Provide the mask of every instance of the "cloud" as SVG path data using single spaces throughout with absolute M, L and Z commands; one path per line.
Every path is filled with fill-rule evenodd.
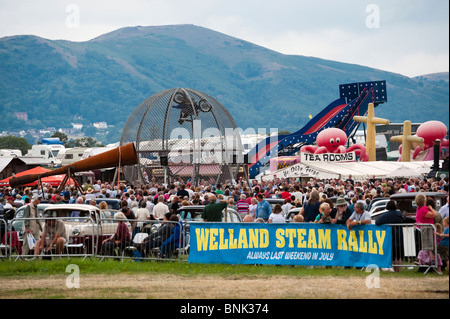
M 312 56 L 338 61 L 359 64 L 412 76 L 424 73 L 448 71 L 449 31 L 449 2 L 442 0 L 382 0 L 372 1 L 350 0 L 322 0 L 318 1 L 290 0 L 264 1 L 258 0 L 130 0 L 126 1 L 106 0 L 22 0 L 18 1 L 0 0 L 0 35 L 34 34 L 51 39 L 64 39 L 76 41 L 85 41 L 122 27 L 139 25 L 146 26 L 172 24 L 195 24 L 261 45 L 282 53 Z M 66 10 L 71 4 L 79 7 L 79 27 L 66 23 L 73 11 Z M 379 28 L 368 28 L 367 20 L 378 14 Z M 369 10 L 374 4 L 378 11 Z

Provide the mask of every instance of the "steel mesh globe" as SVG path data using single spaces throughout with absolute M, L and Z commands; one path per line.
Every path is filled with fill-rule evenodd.
M 204 184 L 226 183 L 232 180 L 235 174 L 236 163 L 242 163 L 243 149 L 239 132 L 231 115 L 222 104 L 207 94 L 190 89 L 176 88 L 159 92 L 142 102 L 131 115 L 125 125 L 121 138 L 121 146 L 134 141 L 139 160 L 137 166 L 124 168 L 125 179 L 142 183 L 172 183 L 176 181 L 197 185 Z

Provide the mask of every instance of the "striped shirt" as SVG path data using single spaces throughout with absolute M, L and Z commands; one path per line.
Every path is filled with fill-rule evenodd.
M 237 207 L 237 211 L 239 214 L 244 213 L 244 214 L 248 214 L 249 210 L 249 205 L 245 199 L 241 199 L 241 200 L 237 202 L 236 207 Z

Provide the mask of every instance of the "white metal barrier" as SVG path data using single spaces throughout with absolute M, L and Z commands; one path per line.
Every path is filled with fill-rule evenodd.
M 35 220 L 43 224 L 48 220 L 59 220 L 63 222 L 66 228 L 67 241 L 64 246 L 64 251 L 57 256 L 66 257 L 92 257 L 107 258 L 135 260 L 169 260 L 186 261 L 189 253 L 190 237 L 190 222 L 161 221 L 157 220 L 126 220 L 130 235 L 130 240 L 122 244 L 114 244 L 109 252 L 104 249 L 103 241 L 115 234 L 118 223 L 112 218 L 99 219 L 98 224 L 90 217 L 56 217 L 42 218 L 14 218 L 8 226 L 6 220 L 0 219 L 0 225 L 4 230 L 2 234 L 2 243 L 0 247 L 0 258 L 4 259 L 16 255 L 16 259 L 28 257 L 35 258 L 49 258 L 55 255 L 52 249 L 52 256 L 44 254 L 34 255 L 34 249 L 32 254 L 19 254 L 19 250 L 13 244 L 13 225 L 22 225 L 22 229 L 15 229 L 16 233 L 22 235 L 24 242 L 27 234 L 23 232 L 23 223 L 27 220 Z M 392 228 L 392 255 L 393 267 L 414 267 L 424 270 L 425 274 L 431 270 L 437 271 L 438 267 L 444 264 L 437 250 L 436 227 L 431 224 L 412 224 L 389 224 Z M 168 243 L 167 241 L 172 235 L 173 240 Z M 178 231 L 180 236 L 175 236 Z
M 94 221 L 91 217 L 41 217 L 39 218 L 14 218 L 11 222 L 9 231 L 12 230 L 13 225 L 18 225 L 20 229 L 16 229 L 22 238 L 22 254 L 16 254 L 15 260 L 22 258 L 50 258 L 55 256 L 55 246 L 53 246 L 47 251 L 49 240 L 50 242 L 54 239 L 49 237 L 49 233 L 47 237 L 42 239 L 44 224 L 52 220 L 60 220 L 64 225 L 66 233 L 65 240 L 62 251 L 56 256 L 61 257 L 82 257 L 86 258 L 95 256 L 95 246 L 98 229 Z M 24 228 L 24 221 L 34 220 L 41 225 L 39 233 L 32 235 L 35 240 L 34 247 L 29 247 L 27 237 L 28 235 Z M 43 251 L 35 255 L 37 245 L 39 240 L 45 240 Z M 12 257 L 12 247 L 10 247 L 10 257 Z
M 113 243 L 110 238 L 114 235 L 117 228 L 117 222 L 112 218 L 104 218 L 99 220 L 99 235 L 101 233 L 102 243 L 99 247 L 97 256 L 103 260 L 106 258 L 121 259 L 119 260 L 130 259 L 137 261 L 140 260 L 186 260 L 189 241 L 188 228 L 181 222 L 171 221 L 149 220 L 127 219 L 126 223 L 130 234 L 129 240 Z M 103 243 L 106 238 L 107 240 Z
M 8 223 L 2 218 L 0 218 L 0 259 L 4 260 L 4 259 L 9 257 L 11 255 L 12 247 L 11 248 L 12 241 L 11 234 L 9 231 Z
M 425 275 L 429 270 L 433 270 L 437 272 L 438 268 L 443 265 L 443 261 L 438 253 L 437 248 L 436 227 L 432 224 L 412 224 L 389 224 L 392 228 L 392 257 L 393 267 L 415 267 L 424 270 Z

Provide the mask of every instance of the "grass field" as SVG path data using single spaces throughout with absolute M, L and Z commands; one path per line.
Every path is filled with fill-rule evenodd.
M 101 262 L 97 259 L 89 260 L 64 258 L 60 260 L 14 261 L 0 261 L 0 299 L 75 299 L 79 298 L 98 299 L 124 298 L 129 299 L 350 299 L 449 299 L 449 279 L 447 270 L 442 277 L 431 272 L 425 275 L 414 270 L 404 269 L 400 273 L 378 272 L 338 267 L 329 268 L 321 267 L 310 268 L 299 266 L 259 266 L 208 264 L 194 264 L 183 262 L 149 261 L 141 262 L 105 260 Z M 79 288 L 74 287 L 76 283 L 73 279 L 76 274 L 79 281 Z

